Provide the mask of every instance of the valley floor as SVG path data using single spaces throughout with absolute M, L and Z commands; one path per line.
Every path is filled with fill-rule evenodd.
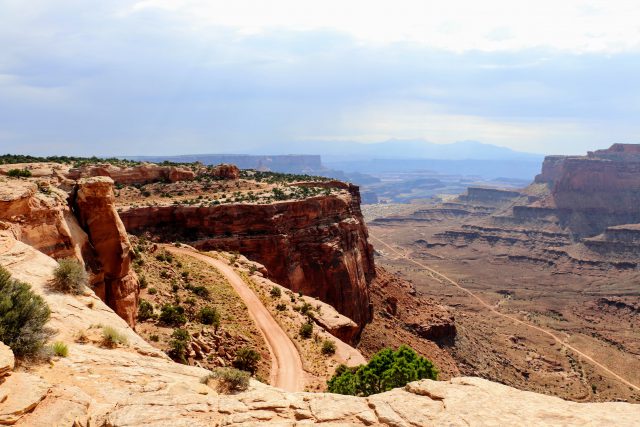
M 426 205 L 391 205 L 372 208 L 369 218 L 395 216 L 393 221 L 370 221 L 368 225 L 377 254 L 376 263 L 414 283 L 419 293 L 453 308 L 456 318 L 457 335 L 455 342 L 443 343 L 456 360 L 462 373 L 466 375 L 476 375 L 523 389 L 550 394 L 578 401 L 599 401 L 622 400 L 640 403 L 640 341 L 638 316 L 621 305 L 607 304 L 602 301 L 637 300 L 637 272 L 612 269 L 608 270 L 566 265 L 550 266 L 513 255 L 527 253 L 526 247 L 477 241 L 445 241 L 440 233 L 460 225 L 463 220 L 444 216 L 427 219 L 412 216 L 412 212 L 433 207 Z

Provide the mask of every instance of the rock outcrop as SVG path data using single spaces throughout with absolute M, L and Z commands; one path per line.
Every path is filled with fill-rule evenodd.
M 469 187 L 466 194 L 458 197 L 462 201 L 474 203 L 483 203 L 492 205 L 498 203 L 503 203 L 506 201 L 510 201 L 523 195 L 519 191 L 507 190 L 495 188 L 473 187 Z
M 218 179 L 229 180 L 236 180 L 240 178 L 240 171 L 238 167 L 232 164 L 221 164 L 214 167 L 207 172 L 210 176 Z
M 184 167 L 158 165 L 150 163 L 143 163 L 139 165 L 122 167 L 109 164 L 91 164 L 77 168 L 72 169 L 67 173 L 66 177 L 73 180 L 98 176 L 109 177 L 117 184 L 128 185 L 140 185 L 160 181 L 173 182 L 191 180 L 195 178 L 195 172 Z
M 138 301 L 138 283 L 137 278 L 131 267 L 131 247 L 124 227 L 115 208 L 112 179 L 107 177 L 79 179 L 74 200 L 74 209 L 77 213 L 80 224 L 87 233 L 94 249 L 103 274 L 103 283 L 94 287 L 95 292 L 119 315 L 131 325 L 135 325 Z
M 371 319 L 368 285 L 375 273 L 372 249 L 367 240 L 368 233 L 361 214 L 358 187 L 341 183 L 343 191 L 335 195 L 314 197 L 301 200 L 278 202 L 266 205 L 254 204 L 238 204 L 203 207 L 173 205 L 132 208 L 123 210 L 120 215 L 127 231 L 135 234 L 149 232 L 162 240 L 187 242 L 198 249 L 211 250 L 236 251 L 264 265 L 274 280 L 294 291 L 315 297 L 334 306 L 338 311 L 362 326 Z
M 91 274 L 91 285 L 131 326 L 135 326 L 135 313 L 137 306 L 137 280 L 130 267 L 129 257 L 130 245 L 126 232 L 118 216 L 113 203 L 113 182 L 110 178 L 101 177 L 80 180 L 78 184 L 72 183 L 71 195 L 47 182 L 19 179 L 0 179 L 0 230 L 56 259 L 74 258 L 82 262 Z
M 88 237 L 79 225 L 67 201 L 67 193 L 47 184 L 39 185 L 33 181 L 14 179 L 0 179 L 0 229 L 9 230 L 16 238 L 57 259 L 71 257 L 81 260 L 84 254 L 90 252 Z

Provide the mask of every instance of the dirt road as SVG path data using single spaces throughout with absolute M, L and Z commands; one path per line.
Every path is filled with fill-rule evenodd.
M 636 390 L 640 391 L 640 387 L 634 384 L 578 349 L 568 344 L 553 333 L 545 329 L 521 320 L 516 317 L 500 312 L 493 306 L 468 289 L 462 286 L 457 282 L 445 275 L 410 257 L 406 254 L 402 253 L 384 241 L 370 233 L 369 236 L 397 255 L 418 266 L 430 273 L 433 277 L 441 279 L 445 281 L 466 293 L 475 300 L 482 306 L 494 314 L 510 320 L 515 323 L 530 328 L 548 336 L 561 345 L 570 350 L 594 366 L 600 369 L 624 384 Z
M 303 391 L 305 374 L 299 354 L 295 346 L 288 336 L 264 306 L 257 296 L 234 270 L 234 269 L 222 261 L 189 249 L 167 246 L 166 249 L 176 254 L 191 256 L 212 266 L 222 273 L 247 306 L 250 315 L 265 339 L 271 354 L 272 364 L 270 380 L 270 384 L 287 391 Z

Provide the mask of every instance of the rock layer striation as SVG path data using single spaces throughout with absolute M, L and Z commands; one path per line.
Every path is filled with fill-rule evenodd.
M 271 278 L 294 291 L 313 296 L 329 304 L 361 326 L 371 320 L 371 312 L 368 285 L 375 275 L 372 247 L 367 241 L 368 233 L 361 214 L 359 190 L 356 186 L 340 183 L 344 191 L 336 195 L 313 197 L 301 200 L 278 202 L 266 205 L 250 204 L 239 204 L 202 207 L 186 206 L 156 206 L 125 209 L 120 214 L 127 231 L 134 233 L 148 232 L 165 241 L 183 240 L 200 249 L 211 250 L 236 251 L 264 265 L 268 270 Z

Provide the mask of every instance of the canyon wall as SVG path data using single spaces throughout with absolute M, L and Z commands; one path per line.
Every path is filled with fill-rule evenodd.
M 307 199 L 266 204 L 241 204 L 200 207 L 175 205 L 131 208 L 122 211 L 120 215 L 127 230 L 132 233 L 149 232 L 165 241 L 182 241 L 204 250 L 236 251 L 266 266 L 272 279 L 297 292 L 313 296 L 332 305 L 340 312 L 362 326 L 371 319 L 371 313 L 368 284 L 375 275 L 373 251 L 367 240 L 368 233 L 361 214 L 358 187 L 340 182 L 343 191 L 338 195 L 312 197 Z
M 541 174 L 536 177 L 536 183 L 547 183 L 550 192 L 539 202 L 526 207 L 530 210 L 542 208 L 553 210 L 562 226 L 571 230 L 579 237 L 594 236 L 601 233 L 610 226 L 640 222 L 640 144 L 614 144 L 608 149 L 589 152 L 587 156 L 548 156 L 544 161 Z M 516 206 L 513 213 L 518 215 L 523 213 L 525 208 Z
M 551 155 L 553 156 L 546 156 L 543 161 L 541 173 L 535 177 L 535 183 L 552 183 L 562 174 L 562 168 L 564 161 L 569 157 L 567 156 Z

